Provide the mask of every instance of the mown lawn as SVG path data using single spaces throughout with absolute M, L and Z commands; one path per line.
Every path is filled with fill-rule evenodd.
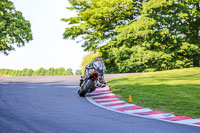
M 128 101 L 128 95 L 132 95 L 133 99 L 133 103 L 144 107 L 151 108 L 155 110 L 159 110 L 165 112 L 172 113 L 176 115 L 181 115 L 188 116 L 194 118 L 200 118 L 200 68 L 188 68 L 184 69 L 165 71 L 159 72 L 145 73 L 137 75 L 123 77 L 115 79 L 109 80 L 108 84 L 111 89 L 113 93 L 117 94 L 118 97 L 125 101 Z

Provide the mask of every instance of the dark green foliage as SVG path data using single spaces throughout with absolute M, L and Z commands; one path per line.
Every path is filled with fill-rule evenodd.
M 96 51 L 96 49 L 104 43 L 110 40 L 114 40 L 116 35 L 119 33 L 115 32 L 115 28 L 119 25 L 123 25 L 127 24 L 131 21 L 136 19 L 140 12 L 138 12 L 138 8 L 142 6 L 140 2 L 136 3 L 136 0 L 69 0 L 72 6 L 67 8 L 73 11 L 73 10 L 77 12 L 77 15 L 78 16 L 64 19 L 61 20 L 66 22 L 71 26 L 65 29 L 64 38 L 69 39 L 67 38 L 74 39 L 75 39 L 80 36 L 82 37 L 84 42 L 83 41 L 82 47 L 89 51 Z M 138 1 L 142 1 L 144 0 L 140 0 Z
M 47 70 L 43 68 L 39 68 L 38 70 L 34 71 L 31 69 L 16 70 L 8 69 L 0 69 L 0 75 L 18 76 L 51 76 L 66 75 L 73 75 L 72 69 L 70 68 L 66 70 L 63 68 L 50 68 Z
M 82 46 L 87 50 L 91 51 L 95 51 L 98 49 L 99 54 L 102 55 L 107 69 L 107 73 L 128 72 L 134 72 L 151 71 L 175 69 L 175 68 L 196 67 L 200 66 L 200 38 L 199 34 L 200 26 L 200 4 L 199 0 L 154 0 L 69 0 L 72 6 L 68 9 L 77 11 L 77 16 L 75 17 L 64 19 L 62 20 L 69 23 L 70 27 L 66 28 L 64 35 L 64 38 L 69 38 L 74 39 L 78 37 L 83 37 L 84 42 Z
M 18 45 L 17 46 L 17 47 L 21 47 L 25 45 L 25 42 L 32 40 L 31 26 L 29 21 L 25 20 L 25 18 L 23 17 L 21 12 L 17 11 L 16 10 L 12 2 L 8 0 L 1 0 L 0 3 L 0 52 L 3 52 L 4 54 L 8 54 L 9 51 L 14 50 L 14 44 Z
M 120 33 L 117 37 L 117 41 L 113 42 L 112 45 L 123 44 L 113 50 L 110 49 L 106 52 L 112 52 L 115 56 L 115 62 L 120 72 L 130 72 L 145 71 L 150 68 L 157 70 L 167 70 L 177 68 L 192 67 L 199 66 L 200 56 L 200 37 L 198 34 L 200 23 L 196 23 L 200 21 L 199 6 L 199 1 L 186 0 L 188 1 L 173 0 L 167 1 L 152 0 L 143 3 L 142 14 L 140 18 L 136 21 L 134 21 L 127 26 L 119 27 L 115 30 Z

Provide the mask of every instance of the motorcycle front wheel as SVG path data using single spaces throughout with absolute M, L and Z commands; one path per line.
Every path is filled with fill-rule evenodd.
M 78 92 L 78 94 L 82 97 L 84 97 L 89 90 L 90 88 L 91 90 L 93 82 L 90 78 L 87 82 L 87 83 L 84 84 L 83 87 L 80 88 Z

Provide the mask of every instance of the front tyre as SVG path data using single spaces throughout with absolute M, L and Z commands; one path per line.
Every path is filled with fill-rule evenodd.
M 84 97 L 89 90 L 90 88 L 91 90 L 93 82 L 90 78 L 84 86 L 83 84 L 83 87 L 79 89 L 78 94 L 82 97 Z

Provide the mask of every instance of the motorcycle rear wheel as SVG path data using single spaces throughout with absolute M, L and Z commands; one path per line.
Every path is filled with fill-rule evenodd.
M 92 88 L 92 86 L 93 82 L 90 78 L 84 86 L 83 84 L 83 87 L 79 89 L 78 94 L 82 97 L 84 97 L 88 91 Z

